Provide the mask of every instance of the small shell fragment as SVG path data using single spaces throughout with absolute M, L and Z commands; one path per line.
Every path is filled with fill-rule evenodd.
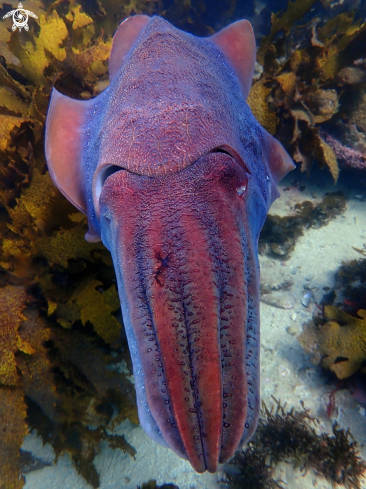
M 311 291 L 307 291 L 303 296 L 301 300 L 301 304 L 305 307 L 308 307 L 313 297 L 313 293 Z

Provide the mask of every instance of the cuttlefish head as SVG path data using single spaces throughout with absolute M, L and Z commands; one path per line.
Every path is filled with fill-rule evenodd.
M 55 183 L 73 204 L 87 214 L 89 222 L 88 240 L 101 239 L 113 256 L 123 316 L 133 365 L 140 421 L 147 434 L 157 442 L 172 449 L 181 457 L 188 459 L 197 472 L 216 472 L 218 464 L 229 460 L 240 445 L 249 439 L 256 427 L 259 408 L 259 369 L 258 364 L 259 316 L 257 241 L 270 204 L 278 195 L 276 184 L 294 165 L 280 144 L 261 128 L 251 115 L 250 123 L 256 127 L 254 142 L 242 153 L 229 138 L 227 144 L 214 145 L 184 164 L 172 165 L 167 172 L 152 164 L 148 167 L 105 161 L 91 165 L 85 156 L 90 133 L 90 114 L 102 104 L 94 101 L 74 101 L 54 91 L 47 123 L 46 154 L 51 175 Z M 248 21 L 239 21 L 209 39 L 231 63 L 244 99 L 248 94 L 252 77 L 255 55 L 255 41 Z M 110 69 L 113 78 L 150 21 L 147 16 L 136 16 L 122 23 L 114 39 Z M 96 121 L 113 128 L 104 115 Z M 238 42 L 245 49 L 237 49 Z

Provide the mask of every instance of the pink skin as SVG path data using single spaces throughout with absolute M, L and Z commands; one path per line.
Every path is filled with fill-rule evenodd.
M 229 460 L 239 446 L 250 438 L 256 427 L 259 409 L 259 311 L 257 241 L 270 205 L 279 195 L 276 184 L 294 165 L 282 146 L 258 124 L 245 101 L 250 89 L 255 60 L 255 38 L 248 20 L 239 20 L 206 40 L 180 31 L 159 17 L 134 16 L 124 21 L 114 35 L 110 61 L 110 86 L 96 98 L 85 101 L 73 100 L 54 90 L 47 119 L 46 134 L 46 157 L 52 179 L 63 194 L 89 218 L 88 242 L 102 240 L 112 254 L 117 277 L 123 317 L 133 365 L 140 423 L 150 437 L 190 461 L 196 471 L 216 471 L 219 464 Z
M 233 158 L 223 153 L 214 153 L 205 156 L 184 171 L 167 176 L 149 178 L 122 170 L 109 177 L 104 185 L 100 200 L 102 222 L 102 236 L 110 245 L 119 281 L 123 281 L 121 300 L 129 311 L 134 335 L 140 352 L 148 405 L 165 441 L 180 455 L 188 458 L 197 472 L 216 472 L 218 462 L 224 462 L 231 458 L 238 446 L 242 436 L 247 413 L 248 388 L 245 368 L 248 291 L 245 269 L 247 249 L 241 234 L 252 240 L 246 219 L 246 192 L 239 197 L 237 189 L 248 184 L 248 174 Z

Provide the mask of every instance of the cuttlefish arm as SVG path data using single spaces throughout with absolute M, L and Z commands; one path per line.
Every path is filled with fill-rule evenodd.
M 245 101 L 250 89 L 255 61 L 255 40 L 249 21 L 238 21 L 208 39 L 202 39 L 183 33 L 159 17 L 135 16 L 123 22 L 115 34 L 109 63 L 111 84 L 106 91 L 90 101 L 75 101 L 53 90 L 46 130 L 46 155 L 51 177 L 62 193 L 80 210 L 88 216 L 89 230 L 85 238 L 91 241 L 101 239 L 112 255 L 117 277 L 121 307 L 133 365 L 140 422 L 149 436 L 189 461 L 197 472 L 216 471 L 219 464 L 229 460 L 240 446 L 250 438 L 256 427 L 259 409 L 259 270 L 257 254 L 258 237 L 271 203 L 278 197 L 277 182 L 295 166 L 282 146 L 257 123 Z

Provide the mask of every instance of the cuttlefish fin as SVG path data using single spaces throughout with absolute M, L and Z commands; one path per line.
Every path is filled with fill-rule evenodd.
M 270 134 L 262 127 L 262 131 L 266 142 L 266 153 L 268 166 L 273 180 L 276 185 L 284 178 L 286 174 L 296 168 L 296 167 L 292 159 L 280 142 L 276 139 Z
M 252 27 L 249 21 L 244 19 L 235 22 L 215 34 L 208 39 L 219 48 L 224 55 L 234 71 L 239 83 L 243 97 L 247 99 L 251 87 L 256 57 L 256 42 Z
M 263 155 L 269 171 L 271 183 L 269 190 L 270 190 L 270 195 L 268 203 L 269 207 L 280 195 L 277 185 L 289 172 L 296 168 L 296 167 L 292 159 L 280 142 L 270 134 L 262 127 L 261 129 L 264 140 L 263 149 Z
M 50 104 L 46 125 L 45 142 L 45 150 L 46 158 L 50 175 L 54 183 L 65 197 L 79 210 L 87 215 L 87 209 L 85 183 L 85 177 L 82 164 L 82 155 L 83 133 L 87 112 L 95 102 L 95 99 L 86 101 L 75 100 L 68 97 L 53 89 Z M 100 241 L 100 237 L 89 220 L 89 231 L 86 237 L 88 241 Z
M 109 62 L 109 74 L 111 81 L 114 79 L 137 40 L 151 19 L 151 18 L 145 15 L 135 15 L 124 20 L 119 26 L 113 37 L 111 52 Z

